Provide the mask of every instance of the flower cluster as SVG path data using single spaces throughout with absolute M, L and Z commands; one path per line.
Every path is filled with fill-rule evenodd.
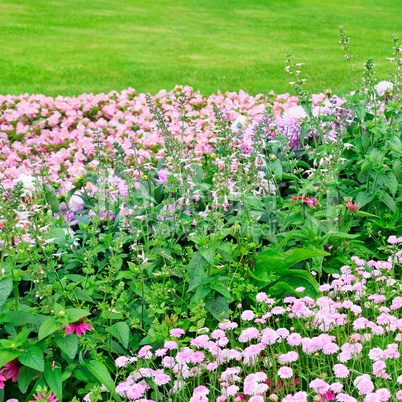
M 342 267 L 340 274 L 332 274 L 332 281 L 320 287 L 322 294 L 316 301 L 308 296 L 286 297 L 279 304 L 262 292 L 258 293 L 256 307 L 242 312 L 240 324 L 233 321 L 222 321 L 216 329 L 201 328 L 195 336 L 183 337 L 184 331 L 179 328 L 173 328 L 161 349 L 146 344 L 134 357 L 118 357 L 115 364 L 122 370 L 131 366 L 131 374 L 116 386 L 116 393 L 131 400 L 147 400 L 149 392 L 156 389 L 159 396 L 176 400 L 188 398 L 192 401 L 263 401 L 265 397 L 274 402 L 278 396 L 287 401 L 305 402 L 310 394 L 320 396 L 320 400 L 332 400 L 354 402 L 363 398 L 365 402 L 387 402 L 392 398 L 401 399 L 402 372 L 398 369 L 402 348 L 401 283 L 394 279 L 395 261 L 401 259 L 399 250 L 387 261 L 366 261 L 354 256 L 350 265 Z M 388 243 L 395 245 L 402 242 L 399 238 L 391 236 Z

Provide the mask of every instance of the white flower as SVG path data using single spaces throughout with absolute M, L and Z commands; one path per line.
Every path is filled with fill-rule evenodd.
M 381 97 L 386 93 L 392 92 L 393 88 L 393 84 L 391 82 L 387 81 L 382 81 L 375 85 L 374 88 L 380 97 Z
M 24 195 L 30 195 L 35 191 L 36 187 L 35 183 L 36 183 L 40 180 L 34 176 L 21 173 L 18 177 L 17 181 L 23 183 Z
M 232 123 L 231 128 L 232 132 L 238 132 L 239 130 L 239 126 L 240 124 L 241 128 L 244 128 L 245 124 L 246 124 L 247 118 L 246 116 L 241 115 Z

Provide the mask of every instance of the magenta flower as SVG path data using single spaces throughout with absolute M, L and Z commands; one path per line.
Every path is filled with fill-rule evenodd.
M 9 362 L 4 365 L 4 375 L 6 379 L 12 379 L 13 382 L 16 382 L 18 378 L 20 367 L 22 366 L 18 359 L 16 358 Z
M 89 323 L 85 323 L 86 317 L 83 317 L 77 321 L 69 324 L 68 326 L 63 325 L 62 327 L 65 328 L 65 332 L 68 334 L 72 334 L 75 332 L 79 337 L 87 331 L 91 329 L 91 325 Z
M 315 209 L 315 204 L 318 203 L 318 200 L 313 198 L 307 198 L 304 194 L 301 196 L 297 196 L 299 197 L 293 196 L 292 195 L 291 201 L 295 201 L 299 200 L 303 203 L 305 203 L 311 207 L 311 208 Z

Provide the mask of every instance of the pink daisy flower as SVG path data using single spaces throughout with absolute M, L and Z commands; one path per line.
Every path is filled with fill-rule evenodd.
M 86 331 L 91 330 L 91 324 L 87 323 L 85 323 L 86 317 L 84 317 L 80 319 L 72 323 L 71 323 L 67 326 L 63 325 L 62 327 L 65 328 L 65 332 L 68 334 L 73 334 L 74 332 L 80 337 L 81 335 L 86 333 Z

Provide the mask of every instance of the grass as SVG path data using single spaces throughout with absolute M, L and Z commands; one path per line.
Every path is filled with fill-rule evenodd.
M 364 61 L 371 56 L 375 58 L 377 75 L 386 80 L 389 63 L 384 57 L 392 57 L 392 32 L 402 35 L 400 20 L 402 13 L 402 2 L 391 0 L 120 0 L 1 0 L 0 5 L 0 94 L 41 93 L 52 96 L 78 94 L 84 92 L 106 92 L 132 87 L 138 91 L 155 93 L 161 89 L 171 89 L 178 84 L 188 84 L 206 94 L 220 90 L 238 91 L 242 89 L 252 94 L 291 91 L 288 82 L 293 79 L 284 72 L 286 53 L 291 48 L 298 62 L 304 62 L 302 78 L 307 78 L 307 90 L 321 91 L 328 87 L 338 94 L 352 89 L 349 71 L 339 44 L 338 26 L 343 25 L 351 40 L 352 51 L 355 63 L 360 70 Z

